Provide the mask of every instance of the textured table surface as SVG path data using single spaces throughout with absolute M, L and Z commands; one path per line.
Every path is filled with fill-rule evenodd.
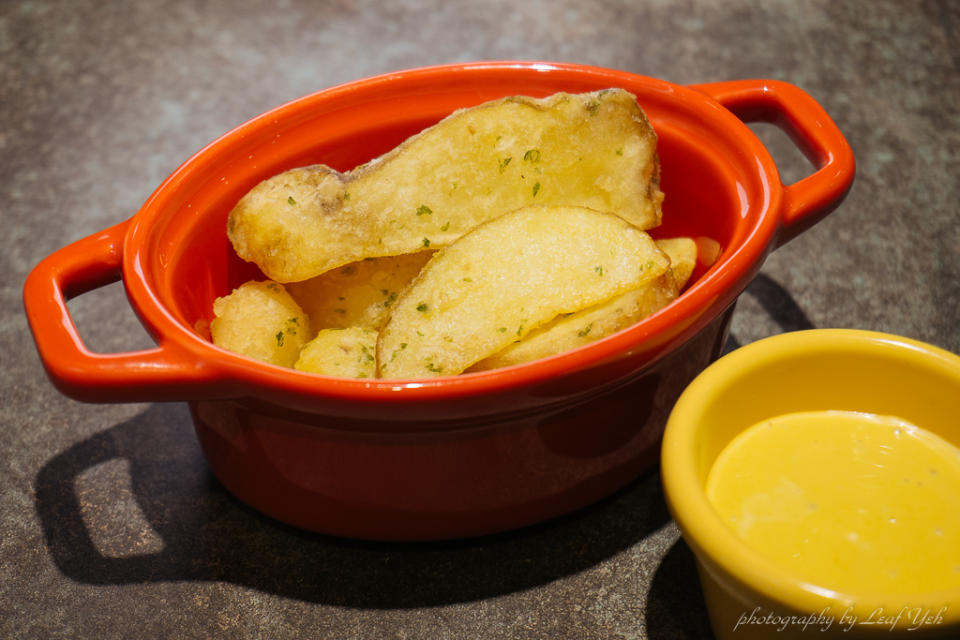
M 270 107 L 325 87 L 377 73 L 430 64 L 483 59 L 559 60 L 618 68 L 683 83 L 769 76 L 801 86 L 819 100 L 849 139 L 858 160 L 858 177 L 845 203 L 825 221 L 773 254 L 737 306 L 732 329 L 732 345 L 803 327 L 855 327 L 895 332 L 960 352 L 960 11 L 957 3 L 900 1 L 570 0 L 485 1 L 429 0 L 142 2 L 8 0 L 0 5 L 0 259 L 4 276 L 0 289 L 0 637 L 51 638 L 701 638 L 710 636 L 690 553 L 669 517 L 655 471 L 594 507 L 529 529 L 477 540 L 414 546 L 366 544 L 301 533 L 266 519 L 239 504 L 210 476 L 182 404 L 86 405 L 59 396 L 44 376 L 27 328 L 20 297 L 25 276 L 39 260 L 62 246 L 129 217 L 175 167 L 218 135 Z M 71 301 L 71 310 L 87 343 L 100 351 L 123 351 L 151 344 L 127 307 L 120 285 L 112 285 Z M 778 129 L 758 128 L 789 182 L 811 170 Z

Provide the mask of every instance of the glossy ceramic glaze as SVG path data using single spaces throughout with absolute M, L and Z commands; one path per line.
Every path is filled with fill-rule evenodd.
M 406 539 L 470 535 L 517 526 L 577 508 L 623 485 L 653 462 L 666 412 L 685 384 L 720 352 L 733 302 L 760 267 L 767 253 L 820 219 L 841 202 L 853 179 L 854 163 L 850 148 L 826 113 L 805 92 L 782 82 L 751 80 L 687 87 L 624 72 L 566 64 L 502 62 L 461 64 L 399 72 L 324 90 L 280 107 L 238 127 L 199 152 L 163 183 L 133 218 L 60 250 L 36 267 L 25 285 L 25 304 L 38 349 L 53 382 L 67 395 L 89 401 L 185 400 L 191 402 L 200 440 L 216 474 L 236 496 L 280 519 L 310 529 L 366 538 Z M 654 236 L 688 235 L 714 237 L 724 250 L 715 265 L 695 272 L 693 285 L 673 304 L 631 328 L 577 350 L 540 361 L 494 371 L 425 380 L 359 380 L 326 378 L 265 365 L 212 346 L 207 333 L 213 300 L 260 272 L 234 256 L 225 234 L 226 215 L 239 198 L 261 180 L 292 167 L 320 162 L 345 170 L 378 155 L 457 109 L 507 95 L 586 91 L 618 86 L 634 92 L 658 133 L 665 220 Z M 66 299 L 122 277 L 134 309 L 157 342 L 157 348 L 134 353 L 94 354 L 85 348 L 67 312 Z M 810 176 L 792 185 L 782 186 L 773 160 L 743 121 L 766 120 L 781 124 L 816 164 Z
M 850 330 L 812 330 L 774 336 L 734 351 L 707 368 L 682 394 L 670 416 L 663 441 L 661 469 L 668 506 L 696 557 L 710 617 L 717 638 L 866 637 L 960 637 L 960 590 L 892 595 L 877 592 L 843 593 L 806 582 L 751 550 L 721 519 L 709 502 L 704 487 L 715 459 L 740 432 L 763 420 L 803 411 L 853 411 L 893 416 L 924 428 L 955 446 L 960 446 L 960 357 L 929 345 L 887 334 Z M 821 617 L 803 632 L 802 623 L 774 624 L 790 617 Z

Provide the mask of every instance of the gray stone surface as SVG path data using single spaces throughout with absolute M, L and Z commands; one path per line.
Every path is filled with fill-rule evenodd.
M 732 331 L 736 344 L 805 326 L 869 328 L 903 334 L 960 352 L 960 9 L 952 2 L 793 0 L 580 1 L 336 0 L 102 2 L 91 0 L 8 1 L 0 4 L 0 260 L 0 452 L 0 637 L 19 638 L 703 638 L 709 633 L 690 555 L 666 512 L 656 472 L 583 512 L 522 531 L 458 543 L 410 546 L 365 544 L 305 534 L 264 519 L 234 501 L 211 478 L 195 440 L 185 408 L 180 404 L 86 405 L 65 399 L 47 382 L 33 347 L 20 301 L 24 278 L 35 263 L 59 247 L 129 217 L 171 171 L 210 140 L 254 115 L 300 95 L 352 79 L 407 67 L 479 59 L 534 59 L 571 61 L 624 69 L 681 83 L 755 77 L 772 77 L 800 85 L 820 101 L 849 138 L 858 160 L 857 182 L 842 207 L 811 231 L 776 252 L 738 305 Z M 150 345 L 115 284 L 74 300 L 70 307 L 88 344 L 104 352 Z M 811 170 L 779 132 L 758 126 L 789 181 Z

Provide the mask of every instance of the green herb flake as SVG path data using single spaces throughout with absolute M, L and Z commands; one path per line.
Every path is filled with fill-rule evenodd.
M 533 186 L 532 191 L 533 196 L 536 197 L 541 187 L 540 182 L 536 182 Z
M 508 330 L 507 329 L 506 327 L 499 327 L 498 330 L 499 332 L 504 333 Z
M 471 283 L 473 282 L 472 278 L 468 277 L 464 277 L 463 280 L 464 282 Z
M 428 310 L 428 306 L 425 302 L 421 302 L 417 305 L 416 310 L 422 313 L 426 312 Z
M 277 342 L 277 346 L 279 347 L 283 347 L 284 341 L 284 334 L 282 331 L 277 333 L 275 337 Z
M 622 156 L 623 154 L 623 148 L 621 147 L 622 148 L 618 148 L 615 152 L 617 156 Z
M 498 164 L 500 173 L 503 173 L 512 160 L 512 157 L 507 157 L 498 161 Z
M 442 368 L 432 362 L 428 362 L 426 366 L 426 370 L 436 373 L 442 373 Z
M 288 197 L 287 201 L 289 205 L 295 206 L 297 204 L 295 199 L 291 196 L 288 196 Z
M 584 337 L 588 335 L 591 331 L 593 322 L 591 323 L 579 331 L 578 332 L 578 337 Z
M 602 265 L 597 265 L 594 269 L 597 274 L 602 277 L 604 273 L 604 271 Z
M 522 160 L 533 163 L 538 163 L 541 158 L 541 153 L 539 149 L 531 149 L 526 151 Z
M 386 300 L 382 303 L 385 308 L 389 308 L 393 303 L 396 299 L 398 293 L 392 291 L 387 294 Z
M 349 192 L 345 192 L 343 196 L 343 200 L 345 201 L 350 199 L 351 195 Z
M 592 117 L 597 114 L 596 113 L 600 105 L 599 101 L 595 100 L 591 100 L 586 106 L 586 107 Z
M 425 247 L 429 247 L 431 243 L 431 241 L 426 237 L 424 237 L 422 241 L 422 246 Z
M 440 230 L 444 232 L 448 230 L 450 226 L 450 221 L 447 221 L 441 228 L 440 226 Z
M 419 216 L 432 214 L 432 209 L 425 204 L 421 204 L 416 210 L 416 214 L 419 218 Z

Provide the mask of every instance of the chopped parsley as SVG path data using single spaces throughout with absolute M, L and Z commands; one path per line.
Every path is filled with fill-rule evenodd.
M 595 100 L 591 100 L 586 106 L 586 107 L 592 117 L 595 115 L 600 105 L 599 101 Z
M 386 308 L 390 307 L 395 300 L 396 300 L 397 294 L 395 291 L 387 292 L 386 290 L 382 290 L 386 296 L 385 302 L 384 300 L 383 305 Z
M 533 163 L 538 163 L 541 158 L 541 153 L 539 149 L 531 149 L 526 151 L 522 160 Z
M 579 331 L 578 332 L 578 337 L 584 337 L 588 335 L 591 331 L 593 322 L 591 323 Z
M 533 186 L 532 191 L 533 196 L 536 197 L 541 187 L 540 182 L 536 182 Z
M 512 160 L 512 157 L 507 157 L 498 161 L 498 164 L 500 173 L 503 173 Z
M 421 204 L 416 210 L 416 214 L 419 218 L 419 216 L 432 214 L 432 209 L 425 204 Z
M 277 342 L 277 346 L 279 347 L 283 347 L 284 341 L 284 335 L 282 331 L 281 331 L 277 333 L 275 337 Z
M 615 151 L 616 155 L 621 156 L 623 155 L 623 147 L 619 148 Z
M 425 247 L 429 247 L 431 243 L 429 239 L 426 237 L 424 237 L 422 241 L 422 246 Z
M 295 205 L 297 204 L 295 199 L 292 196 L 288 196 L 287 202 L 291 205 Z
M 441 231 L 445 231 L 444 232 L 448 230 L 450 226 L 450 221 L 447 221 L 440 229 Z
M 427 311 L 428 310 L 428 306 L 425 302 L 421 302 L 417 305 L 416 310 L 422 313 Z
M 597 265 L 594 269 L 597 274 L 602 277 L 604 272 L 602 265 Z

